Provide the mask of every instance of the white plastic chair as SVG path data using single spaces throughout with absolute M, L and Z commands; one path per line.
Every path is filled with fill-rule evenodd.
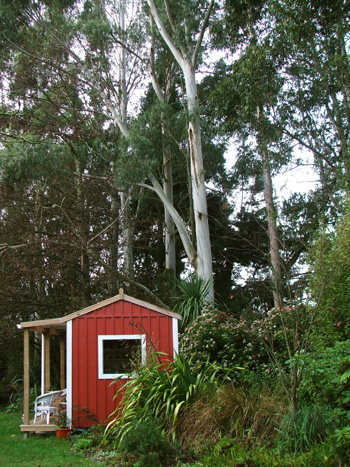
M 33 423 L 37 423 L 36 422 L 38 418 L 42 419 L 46 417 L 46 423 L 49 425 L 50 415 L 58 415 L 59 413 L 60 404 L 59 401 L 66 398 L 66 388 L 65 390 L 55 391 L 50 392 L 37 397 L 35 401 L 34 408 L 34 419 Z

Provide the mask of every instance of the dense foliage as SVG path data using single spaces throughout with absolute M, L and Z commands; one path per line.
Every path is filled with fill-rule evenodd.
M 225 313 L 215 308 L 208 307 L 203 309 L 201 315 L 188 326 L 181 337 L 182 352 L 187 359 L 190 359 L 197 364 L 209 357 L 211 362 L 216 362 L 225 368 L 231 368 L 235 366 L 245 369 L 249 371 L 265 372 L 269 369 L 267 352 L 264 346 L 263 339 L 259 338 L 257 332 L 252 332 L 253 323 L 245 318 L 238 319 L 230 312 Z M 236 375 L 240 379 L 244 379 L 244 373 Z
M 183 315 L 180 356 L 165 366 L 157 360 L 138 370 L 138 378 L 125 387 L 124 412 L 109 427 L 108 441 L 118 442 L 125 463 L 139 465 L 195 462 L 197 458 L 214 465 L 346 465 L 349 457 L 349 334 L 350 222 L 348 202 L 350 164 L 350 7 L 346 1 L 293 0 L 153 1 L 2 0 L 0 8 L 0 399 L 15 410 L 21 399 L 22 335 L 16 328 L 17 322 L 61 316 L 116 294 L 121 285 L 130 295 L 174 309 Z M 151 445 L 121 443 L 127 430 L 148 434 Z M 52 348 L 52 385 L 60 374 L 54 344 Z M 40 344 L 33 334 L 30 342 L 35 362 L 39 362 Z M 34 395 L 40 378 L 39 365 L 33 364 Z M 80 440 L 81 448 L 99 444 L 88 436 Z M 304 186 L 304 177 L 309 169 L 314 183 Z M 221 382 L 224 375 L 234 369 L 230 384 Z M 276 189 L 283 177 L 286 190 Z M 174 439 L 182 445 L 173 450 Z

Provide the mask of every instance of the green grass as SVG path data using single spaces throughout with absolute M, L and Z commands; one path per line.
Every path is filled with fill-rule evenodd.
M 38 435 L 30 434 L 26 440 L 18 427 L 21 423 L 21 414 L 17 413 L 6 413 L 0 412 L 0 465 L 4 467 L 20 466 L 33 467 L 54 467 L 79 466 L 83 467 L 92 466 L 102 466 L 102 463 L 87 459 L 70 451 L 70 441 L 56 438 L 55 433 L 44 435 Z

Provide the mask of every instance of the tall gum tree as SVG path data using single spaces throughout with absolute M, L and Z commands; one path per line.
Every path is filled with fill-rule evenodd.
M 165 144 L 163 150 L 163 168 L 162 187 L 151 171 L 146 174 L 152 183 L 152 187 L 144 182 L 139 183 L 140 186 L 155 191 L 164 205 L 165 217 L 165 261 L 166 268 L 175 274 L 176 269 L 175 242 L 175 233 L 174 224 L 176 225 L 190 263 L 196 266 L 196 253 L 187 230 L 186 225 L 176 210 L 173 203 L 173 197 L 171 155 L 168 145 Z M 136 154 L 138 151 L 133 144 L 133 139 L 128 122 L 127 107 L 125 103 L 127 101 L 126 80 L 125 72 L 126 66 L 126 50 L 129 56 L 137 57 L 142 63 L 146 60 L 138 54 L 139 50 L 132 50 L 125 35 L 125 17 L 127 8 L 126 2 L 122 1 L 118 13 L 120 17 L 120 25 L 117 38 L 117 42 L 121 49 L 120 76 L 120 105 L 116 107 L 105 92 L 102 95 L 107 107 L 125 139 L 128 143 L 130 150 L 135 152 L 136 157 L 145 157 L 146 161 L 150 154 Z M 165 72 L 168 76 L 163 91 L 156 77 L 154 71 L 154 48 L 150 53 L 147 62 L 151 77 L 153 87 L 160 102 L 167 104 L 172 89 L 174 77 L 174 68 L 173 64 Z M 125 217 L 124 239 L 131 239 L 132 230 L 131 220 L 127 218 L 128 202 L 124 192 L 122 192 L 122 205 Z M 131 268 L 132 249 L 127 243 L 124 247 L 125 266 Z M 167 128 L 166 120 L 162 119 L 163 134 L 166 138 Z M 114 22 L 118 21 L 116 17 L 112 15 Z
M 196 79 L 196 65 L 204 33 L 207 27 L 213 1 L 208 9 L 194 47 L 190 44 L 186 53 L 178 51 L 170 37 L 167 45 L 172 44 L 170 49 L 184 74 L 187 95 L 189 119 L 189 136 L 191 155 L 192 192 L 195 215 L 195 242 L 190 238 L 188 227 L 175 208 L 171 199 L 150 170 L 148 174 L 144 174 L 151 182 L 152 186 L 142 183 L 139 184 L 155 191 L 166 208 L 177 228 L 189 261 L 194 267 L 199 276 L 206 280 L 212 280 L 212 264 L 204 172 Z M 94 50 L 90 60 L 86 62 L 88 54 L 82 47 L 89 47 L 89 42 L 84 36 L 85 32 L 80 29 L 81 25 L 72 27 L 72 16 L 67 16 L 67 25 L 63 26 L 64 34 L 60 33 L 53 21 L 52 11 L 45 6 L 45 4 L 30 4 L 24 13 L 24 18 L 30 27 L 35 26 L 38 32 L 42 28 L 46 35 L 46 40 L 55 43 L 55 48 L 62 51 L 61 55 L 69 57 L 66 64 L 58 61 L 57 66 L 61 74 L 69 73 L 73 66 L 79 75 L 79 79 L 95 93 L 104 105 L 105 111 L 119 128 L 121 133 L 130 146 L 131 150 L 134 151 L 130 129 L 130 122 L 123 114 L 122 107 L 116 98 L 116 90 L 114 86 L 119 81 L 108 72 L 104 72 L 104 64 L 98 62 L 98 49 Z M 14 45 L 15 38 L 11 38 L 5 35 L 4 37 L 17 52 L 26 54 L 25 44 L 21 43 Z M 32 59 L 42 64 L 42 56 L 45 51 L 39 48 L 34 52 L 28 52 Z M 153 5 L 153 16 L 161 34 L 165 31 Z M 108 2 L 88 3 L 83 4 L 89 11 L 96 6 L 104 8 Z M 121 45 L 121 37 L 115 42 L 116 35 L 112 33 L 109 42 L 111 48 Z M 55 69 L 56 64 L 54 55 L 51 59 L 45 57 L 45 64 Z M 106 26 L 99 23 L 99 31 L 107 36 Z M 57 20 L 58 27 L 62 27 L 64 15 Z M 138 153 L 135 158 L 142 157 L 145 161 L 149 155 Z M 78 36 L 74 39 L 74 29 L 78 32 Z M 97 23 L 89 25 L 90 31 Z M 67 30 L 68 32 L 68 40 L 64 37 Z M 119 2 L 111 2 L 115 5 Z M 211 293 L 213 297 L 213 288 Z
M 149 55 L 149 67 L 153 88 L 159 102 L 165 105 L 169 105 L 171 94 L 173 90 L 176 73 L 174 59 L 170 60 L 163 59 L 163 63 L 162 70 L 164 77 L 163 89 L 157 77 L 155 70 L 155 42 L 156 38 L 153 18 L 150 14 L 151 40 Z M 165 114 L 162 111 L 161 116 L 163 156 L 162 182 L 164 193 L 173 205 L 174 200 L 173 193 L 173 179 L 172 152 L 169 140 L 170 128 Z M 175 236 L 175 224 L 166 206 L 164 205 L 165 256 L 165 266 L 166 270 L 176 277 L 176 259 Z
M 196 248 L 190 238 L 186 225 L 174 207 L 169 184 L 165 183 L 163 188 L 155 177 L 150 171 L 148 175 L 153 187 L 143 183 L 139 184 L 156 192 L 162 202 L 169 217 L 171 217 L 177 228 L 188 258 L 198 275 L 206 281 L 212 281 L 212 262 L 210 242 L 208 218 L 203 159 L 201 143 L 201 134 L 196 77 L 196 65 L 204 33 L 208 25 L 209 18 L 213 5 L 212 1 L 203 22 L 195 48 L 191 50 L 179 52 L 174 43 L 167 34 L 154 6 L 150 8 L 152 15 L 162 37 L 164 33 L 169 39 L 172 46 L 165 40 L 176 61 L 179 63 L 184 75 L 187 94 L 189 118 L 189 136 L 191 160 L 192 190 L 193 207 L 195 212 Z M 95 86 L 104 100 L 114 120 L 127 140 L 131 140 L 129 128 L 121 112 L 115 107 L 105 91 L 95 82 Z M 158 89 L 153 78 L 153 84 L 157 93 Z M 210 296 L 213 297 L 213 287 L 211 287 Z M 168 178 L 170 168 L 168 165 Z M 190 52 L 190 58 L 186 58 L 189 54 Z
M 262 188 L 267 218 L 267 233 L 270 248 L 269 257 L 272 285 L 273 304 L 277 309 L 283 305 L 283 297 L 282 262 L 280 252 L 281 245 L 279 233 L 277 227 L 277 212 L 274 199 L 272 175 L 273 157 L 271 145 L 277 146 L 281 144 L 280 137 L 271 124 L 270 114 L 276 103 L 280 85 L 274 63 L 264 45 L 264 39 L 256 31 L 266 18 L 266 0 L 251 0 L 240 2 L 228 0 L 225 3 L 225 14 L 221 30 L 216 31 L 214 40 L 229 47 L 233 54 L 241 53 L 233 64 L 225 69 L 223 78 L 214 91 L 217 101 L 215 105 L 225 128 L 230 133 L 235 135 L 240 143 L 240 159 L 254 159 L 242 164 L 254 167 L 255 173 L 251 175 L 262 179 Z M 250 146 L 249 152 L 245 146 Z
M 257 140 L 262 159 L 262 168 L 264 188 L 264 197 L 268 223 L 268 233 L 270 248 L 271 274 L 273 285 L 274 306 L 278 309 L 283 306 L 282 269 L 282 262 L 280 254 L 280 238 L 277 227 L 277 212 L 273 195 L 273 185 L 271 173 L 271 166 L 269 152 L 264 130 L 267 126 L 263 123 L 266 118 L 263 104 L 257 105 Z M 248 8 L 248 17 L 247 26 L 249 34 L 249 42 L 251 46 L 257 45 L 257 38 L 252 15 L 251 8 Z
M 121 221 L 121 227 L 123 240 L 124 263 L 123 267 L 125 275 L 134 279 L 133 236 L 134 233 L 130 217 L 130 203 L 131 189 L 123 189 L 120 191 L 121 213 L 120 217 Z M 127 59 L 125 47 L 121 47 L 119 57 L 119 76 L 120 114 L 122 122 L 126 125 L 127 119 L 128 95 L 126 69 L 126 61 Z M 121 0 L 119 7 L 119 29 L 121 35 L 124 41 L 126 30 L 126 4 L 125 0 Z
M 206 14 L 202 22 L 197 39 L 193 41 L 192 36 L 196 31 L 188 31 L 185 23 L 185 29 L 187 33 L 186 41 L 178 45 L 172 38 L 161 18 L 158 10 L 152 0 L 147 0 L 152 15 L 160 34 L 170 50 L 183 73 L 185 84 L 187 99 L 187 106 L 189 117 L 188 136 L 190 148 L 191 174 L 193 208 L 195 217 L 196 249 L 195 268 L 198 275 L 206 281 L 212 281 L 212 260 L 209 229 L 204 167 L 203 158 L 201 136 L 201 128 L 199 114 L 199 107 L 196 76 L 196 68 L 200 49 L 214 3 L 213 1 L 209 4 Z M 174 33 L 177 26 L 174 21 L 169 2 L 165 2 L 166 15 Z M 213 297 L 214 292 L 212 287 L 209 296 Z

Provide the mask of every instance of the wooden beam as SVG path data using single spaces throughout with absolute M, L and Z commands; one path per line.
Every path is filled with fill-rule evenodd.
M 50 331 L 49 329 L 51 335 L 61 336 L 63 332 L 64 335 L 65 333 L 65 329 L 66 329 L 65 327 L 61 329 L 54 329 L 50 328 Z
M 61 390 L 65 389 L 66 388 L 65 377 L 66 370 L 65 369 L 65 336 L 60 335 L 60 384 Z
M 33 326 L 32 328 L 28 328 L 32 331 L 41 333 L 45 334 L 47 332 L 51 334 L 52 335 L 60 335 L 65 332 L 65 327 L 54 329 L 49 327 L 37 326 Z
M 53 432 L 56 430 L 57 426 L 53 424 L 28 424 L 26 425 L 21 425 L 20 427 L 20 431 L 23 432 Z
M 44 383 L 45 381 L 44 389 L 45 393 L 50 392 L 50 335 L 47 331 L 44 335 L 45 348 L 45 352 L 44 361 L 45 361 L 44 366 L 45 370 L 44 371 Z
M 24 333 L 24 350 L 23 357 L 24 369 L 23 392 L 23 424 L 28 426 L 29 422 L 29 405 L 30 383 L 30 370 L 29 347 L 29 330 L 25 328 Z

